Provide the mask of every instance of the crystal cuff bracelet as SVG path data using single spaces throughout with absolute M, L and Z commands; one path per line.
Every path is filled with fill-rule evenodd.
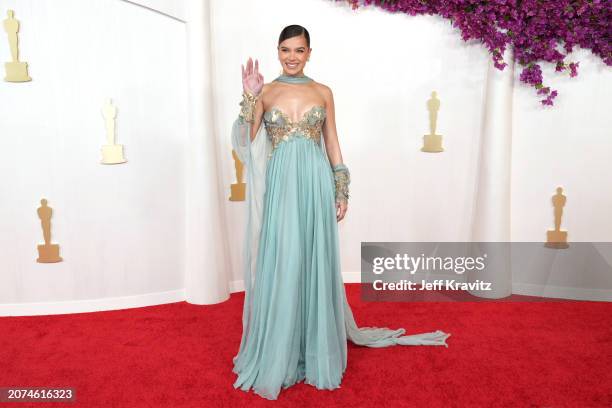
M 349 196 L 350 173 L 347 166 L 341 163 L 333 166 L 334 179 L 335 183 L 335 194 L 336 202 L 340 202 L 343 201 L 347 203 Z
M 244 97 L 240 103 L 241 108 L 239 116 L 246 122 L 253 123 L 254 119 L 254 114 L 255 106 L 258 96 L 253 95 L 249 92 L 244 91 L 242 95 Z

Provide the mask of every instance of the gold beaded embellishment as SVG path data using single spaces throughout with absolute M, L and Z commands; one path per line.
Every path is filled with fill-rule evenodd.
M 323 106 L 315 106 L 306 113 L 302 119 L 294 123 L 286 114 L 277 108 L 273 108 L 269 113 L 269 117 L 264 116 L 266 130 L 272 142 L 273 150 L 282 142 L 286 141 L 298 134 L 305 138 L 314 140 L 316 143 L 320 143 L 320 136 L 323 123 L 325 119 L 325 112 Z
M 239 116 L 246 122 L 253 123 L 254 119 L 254 115 L 255 105 L 258 97 L 254 95 L 249 92 L 244 91 L 242 95 L 243 95 L 243 99 L 240 103 L 241 108 Z
M 335 184 L 335 190 L 336 202 L 340 202 L 343 201 L 347 203 L 349 196 L 350 173 L 347 166 L 341 163 L 333 167 L 334 178 Z

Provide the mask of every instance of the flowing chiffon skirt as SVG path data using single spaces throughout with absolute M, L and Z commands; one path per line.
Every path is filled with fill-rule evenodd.
M 372 347 L 384 347 L 398 344 L 409 345 L 446 345 L 445 340 L 449 335 L 440 331 L 403 337 L 405 329 L 371 328 L 358 328 L 346 299 L 345 289 L 341 278 L 338 229 L 336 218 L 334 178 L 330 166 L 319 145 L 311 139 L 297 135 L 279 144 L 267 165 L 263 215 L 256 262 L 256 277 L 252 293 L 252 306 L 248 336 L 244 336 L 238 353 L 234 360 L 233 372 L 239 375 L 233 386 L 246 391 L 252 388 L 256 394 L 268 399 L 277 399 L 281 390 L 301 381 L 321 389 L 334 389 L 339 387 L 347 365 L 347 339 L 357 344 Z

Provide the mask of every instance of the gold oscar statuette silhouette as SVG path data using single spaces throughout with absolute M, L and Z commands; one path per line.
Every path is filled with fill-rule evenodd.
M 231 185 L 231 194 L 229 198 L 230 201 L 245 201 L 245 197 L 246 185 L 243 181 L 243 163 L 239 160 L 238 156 L 234 150 L 232 150 L 232 154 L 234 161 L 236 177 L 237 182 Z
M 59 255 L 59 244 L 51 244 L 51 225 L 52 209 L 47 204 L 47 200 L 43 198 L 40 202 L 42 206 L 37 209 L 38 216 L 41 222 L 45 244 L 37 246 L 38 252 L 38 258 L 35 260 L 40 263 L 53 263 L 62 261 L 62 259 Z
M 429 121 L 430 133 L 423 136 L 423 146 L 420 151 L 434 153 L 443 152 L 442 143 L 442 135 L 437 135 L 436 132 L 437 116 L 440 106 L 440 101 L 437 97 L 436 91 L 432 91 L 431 97 L 427 102 L 427 108 L 429 112 Z
M 19 22 L 18 20 L 14 18 L 14 10 L 8 10 L 7 13 L 8 18 L 3 21 L 4 30 L 8 36 L 8 40 L 12 58 L 12 62 L 6 62 L 5 67 L 6 75 L 4 80 L 8 82 L 26 82 L 31 81 L 31 77 L 28 75 L 27 64 L 28 63 L 19 61 L 19 46 L 18 42 Z
M 552 202 L 554 209 L 554 216 L 555 230 L 547 230 L 547 241 L 544 245 L 549 248 L 561 249 L 568 248 L 567 238 L 568 232 L 560 229 L 563 212 L 563 208 L 566 202 L 566 197 L 563 193 L 563 188 L 559 186 L 556 190 L 556 194 L 552 198 Z
M 128 160 L 124 159 L 123 145 L 115 144 L 115 119 L 117 114 L 117 110 L 111 99 L 107 99 L 106 103 L 101 111 L 105 121 L 107 141 L 107 145 L 102 145 L 102 164 L 117 164 L 124 163 Z

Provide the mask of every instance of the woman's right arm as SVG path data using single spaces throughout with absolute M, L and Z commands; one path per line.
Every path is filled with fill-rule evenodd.
M 250 123 L 250 141 L 253 141 L 261 124 L 264 109 L 262 101 L 263 97 L 264 85 L 263 75 L 259 71 L 258 59 L 256 59 L 254 65 L 250 56 L 245 68 L 243 64 L 241 67 L 242 72 L 243 94 L 243 100 L 241 103 L 241 111 L 240 115 L 244 121 Z
M 261 95 L 263 86 L 263 77 L 258 71 L 258 61 L 256 60 L 254 66 L 251 58 L 248 59 L 246 68 L 242 65 L 243 100 L 240 103 L 241 108 L 240 113 L 232 128 L 232 145 L 238 156 L 241 161 L 246 164 L 249 157 L 249 146 L 254 139 L 260 126 L 263 113 L 263 107 Z
M 265 84 L 257 99 L 254 107 L 253 116 L 253 123 L 250 129 L 250 138 L 251 142 L 254 140 L 262 121 L 264 111 L 262 99 L 263 94 L 266 87 Z
M 244 138 L 246 143 L 246 134 L 247 132 L 251 143 L 254 140 L 261 124 L 264 111 L 262 96 L 264 92 L 265 86 L 264 87 L 257 97 L 248 91 L 243 91 L 243 97 L 240 106 L 241 106 L 238 121 L 243 128 L 242 131 L 245 135 Z

